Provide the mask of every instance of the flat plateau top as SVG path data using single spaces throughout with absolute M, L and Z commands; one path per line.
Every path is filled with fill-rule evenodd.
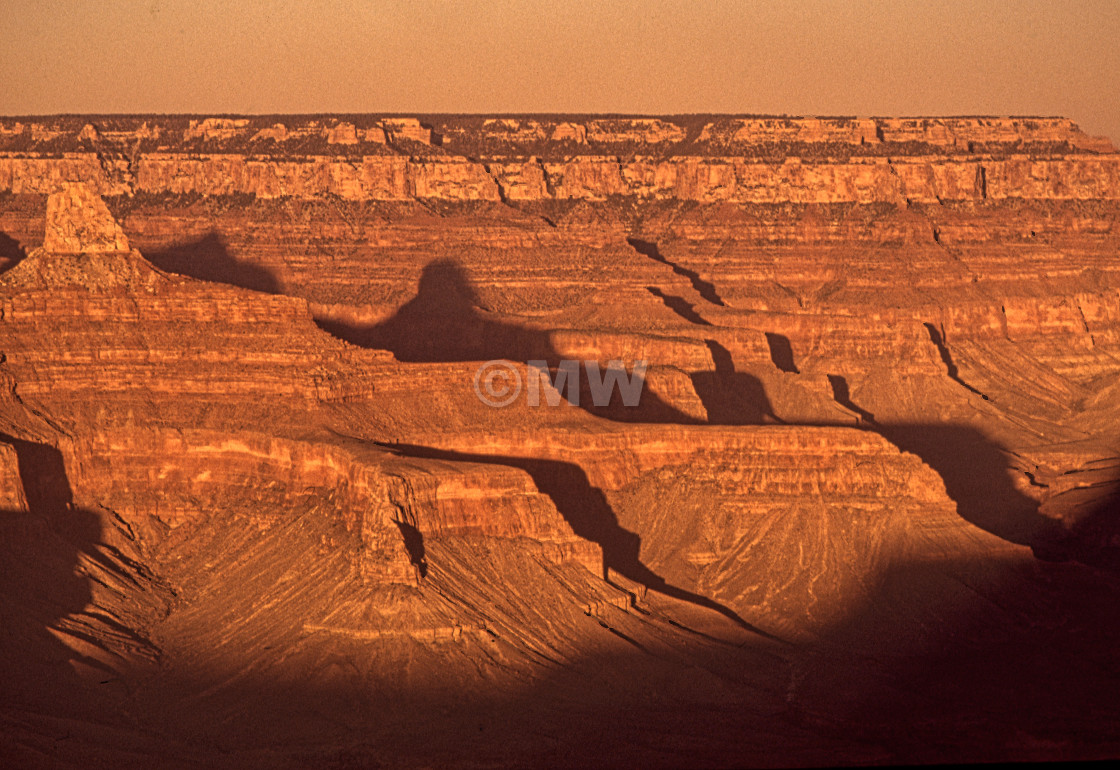
M 77 115 L 0 118 L 0 152 L 79 152 L 126 146 L 134 152 L 182 151 L 269 154 L 385 154 L 534 155 L 540 156 L 651 153 L 671 155 L 772 154 L 822 155 L 924 155 L 951 152 L 1003 152 L 1014 150 L 1036 153 L 1115 152 L 1108 138 L 1088 136 L 1069 118 L 1022 116 L 922 117 L 815 117 L 704 115 L 660 116 L 583 115 L 300 115 L 208 116 L 174 115 L 88 116 Z

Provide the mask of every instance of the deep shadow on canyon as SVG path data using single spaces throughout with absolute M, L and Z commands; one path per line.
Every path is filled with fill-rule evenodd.
M 330 768 L 432 762 L 515 762 L 593 766 L 693 764 L 819 764 L 1110 757 L 1120 748 L 1115 701 L 1116 577 L 1075 563 L 1031 562 L 996 565 L 951 562 L 889 564 L 852 603 L 845 619 L 820 630 L 817 641 L 763 651 L 701 639 L 676 658 L 649 654 L 665 638 L 641 612 L 613 611 L 600 633 L 624 646 L 590 654 L 570 666 L 543 666 L 529 685 L 504 693 L 414 691 L 390 700 L 363 691 L 372 679 L 359 660 L 373 654 L 368 643 L 337 655 L 354 657 L 352 677 L 307 678 L 303 653 L 264 663 L 215 696 L 209 690 L 224 671 L 180 669 L 155 700 L 191 704 L 197 720 L 188 728 L 164 717 L 159 704 L 121 721 L 120 730 L 143 732 L 137 752 L 178 750 L 183 764 L 274 767 L 279 754 Z M 49 631 L 62 619 L 83 612 L 91 596 L 89 578 L 74 573 L 83 556 L 95 557 L 100 538 L 98 517 L 73 506 L 61 456 L 55 448 L 0 435 L 15 448 L 29 512 L 3 511 L 0 587 L 9 624 L 4 640 L 5 709 L 53 713 L 59 697 L 88 688 L 65 664 L 77 655 Z M 458 266 L 437 263 L 426 270 L 416 297 L 384 323 L 366 327 L 322 326 L 352 342 L 392 351 L 405 361 L 559 360 L 545 333 L 490 319 L 479 308 Z M 1050 522 L 1011 484 L 1005 450 L 972 427 L 951 425 L 885 425 L 854 402 L 843 375 L 829 377 L 836 401 L 902 449 L 916 453 L 940 474 L 962 517 L 1008 540 L 1033 544 Z M 734 610 L 664 580 L 641 561 L 639 536 L 620 527 L 603 495 L 574 463 L 451 452 L 413 445 L 394 446 L 410 456 L 512 465 L 528 472 L 579 534 L 603 546 L 604 567 L 657 592 L 706 608 L 753 630 Z M 708 339 L 715 370 L 690 375 L 712 424 L 749 425 L 778 422 L 761 380 L 737 369 L 727 348 Z M 209 268 L 248 289 L 271 285 L 257 274 L 240 272 L 218 241 Z M 643 421 L 693 422 L 672 409 L 655 401 Z M 432 551 L 419 532 L 403 532 L 415 559 L 426 565 Z M 797 371 L 791 345 L 771 334 L 773 356 Z M 1115 515 L 1114 500 L 1085 521 Z M 24 665 L 29 659 L 46 661 L 50 670 Z M 124 696 L 114 696 L 120 708 L 135 708 Z M 12 753 L 18 763 L 35 754 Z
M 281 283 L 268 269 L 233 257 L 219 233 L 211 232 L 198 239 L 177 244 L 144 255 L 151 263 L 162 270 L 207 281 L 231 285 L 271 294 L 281 293 Z
M 777 116 L 477 116 L 32 116 L 5 120 L 0 271 L 25 261 L 0 294 L 0 710 L 0 767 L 802 767 L 1119 758 L 1120 420 L 1117 403 L 1119 153 L 1064 118 L 788 118 Z M 544 361 L 555 377 L 563 359 L 651 358 L 642 402 L 595 405 L 586 370 L 567 395 L 579 408 L 494 410 L 480 404 L 468 383 L 482 360 Z M 120 245 L 123 227 L 158 268 L 242 288 L 135 278 L 133 258 L 82 258 Z M 323 330 L 376 352 L 368 356 L 310 328 L 302 301 Z M 274 302 L 252 291 L 303 297 Z
M 564 358 L 553 344 L 550 332 L 507 322 L 480 310 L 477 296 L 463 269 L 451 260 L 440 260 L 428 264 L 421 274 L 415 295 L 384 322 L 369 325 L 353 324 L 335 320 L 316 319 L 319 326 L 340 339 L 367 348 L 391 351 L 399 361 L 420 363 L 505 360 L 520 362 L 545 361 L 555 382 L 558 367 Z M 697 424 L 699 420 L 682 412 L 647 389 L 643 389 L 637 406 L 628 407 L 622 401 L 621 393 L 612 390 L 610 401 L 601 406 L 594 403 L 587 371 L 580 367 L 578 389 L 568 389 L 562 394 L 572 403 L 597 416 L 622 422 Z
M 874 577 L 843 619 L 820 630 L 816 641 L 787 646 L 738 647 L 671 630 L 641 612 L 614 610 L 580 630 L 595 651 L 564 664 L 538 664 L 531 681 L 505 691 L 483 687 L 464 689 L 378 685 L 379 643 L 319 639 L 347 674 L 322 668 L 323 654 L 309 640 L 282 655 L 246 666 L 232 647 L 225 668 L 180 666 L 154 680 L 129 682 L 131 694 L 101 700 L 95 717 L 75 709 L 63 740 L 53 737 L 61 692 L 70 700 L 84 685 L 65 677 L 36 680 L 52 702 L 30 702 L 9 689 L 3 706 L 19 737 L 0 749 L 0 757 L 19 767 L 42 759 L 43 746 L 55 761 L 94 756 L 110 761 L 172 767 L 274 767 L 312 764 L 330 768 L 491 763 L 609 767 L 638 764 L 651 767 L 894 763 L 1107 758 L 1120 748 L 1114 692 L 1115 602 L 1120 596 L 1116 581 L 1080 565 L 998 562 L 894 563 Z M 88 578 L 73 578 L 77 550 L 52 540 L 37 545 L 38 553 L 78 584 L 77 600 L 88 595 Z M 43 656 L 61 667 L 72 653 L 46 633 L 18 649 L 20 656 Z M 81 601 L 67 601 L 55 611 L 26 618 L 47 626 L 63 612 L 80 612 Z M 459 656 L 478 654 L 474 641 L 440 652 L 452 668 Z M 5 538 L 0 548 L 6 561 L 17 545 Z M 678 653 L 637 652 L 661 650 L 669 642 Z
M 409 457 L 465 462 L 497 464 L 519 468 L 531 476 L 538 490 L 550 498 L 576 535 L 599 545 L 603 553 L 602 578 L 611 583 L 611 574 L 615 573 L 649 590 L 719 613 L 744 630 L 772 639 L 776 637 L 750 624 L 728 607 L 702 595 L 668 583 L 645 564 L 640 558 L 641 542 L 639 535 L 622 527 L 602 491 L 591 484 L 585 471 L 574 463 L 536 458 L 460 452 L 407 444 L 389 444 L 384 445 Z
M 26 250 L 18 241 L 0 230 L 0 275 L 16 265 L 26 257 Z
M 84 686 L 66 662 L 72 659 L 110 676 L 100 661 L 75 653 L 59 639 L 56 631 L 59 621 L 84 611 L 92 599 L 89 580 L 79 572 L 80 557 L 95 558 L 101 538 L 101 523 L 96 513 L 74 506 L 61 453 L 54 447 L 0 433 L 0 441 L 14 448 L 27 510 L 0 510 L 0 604 L 4 626 L 0 641 L 0 708 L 29 702 L 43 708 L 56 706 L 59 690 L 72 693 L 64 708 L 80 711 Z
M 1042 559 L 1088 558 L 1101 565 L 1113 562 L 1112 547 L 1103 549 L 1087 535 L 1101 530 L 1103 516 L 1089 516 L 1071 531 L 1038 512 L 1039 505 L 1012 484 L 1007 450 L 974 426 L 942 423 L 883 423 L 853 401 L 844 374 L 829 374 L 834 401 L 854 414 L 861 428 L 879 433 L 903 450 L 916 454 L 941 476 L 963 519 L 1010 542 L 1031 546 Z M 388 350 L 403 362 L 434 363 L 498 360 L 547 362 L 554 381 L 562 357 L 552 342 L 550 332 L 510 322 L 484 311 L 467 274 L 455 260 L 441 259 L 424 266 L 414 296 L 380 324 L 359 324 L 324 318 L 315 319 L 320 328 L 350 343 L 372 349 Z M 569 401 L 595 416 L 619 422 L 646 423 L 740 425 L 784 423 L 775 414 L 763 383 L 751 373 L 737 371 L 730 352 L 716 340 L 706 339 L 714 370 L 690 373 L 691 383 L 709 418 L 705 421 L 684 413 L 644 387 L 638 406 L 626 407 L 616 389 L 605 407 L 594 405 L 586 372 L 581 368 L 578 389 L 563 392 Z M 154 254 L 148 259 L 163 269 L 202 279 L 273 293 L 281 291 L 281 282 L 266 269 L 234 258 L 216 233 Z M 674 273 L 689 279 L 700 296 L 712 305 L 724 305 L 713 284 L 664 258 L 655 243 L 629 237 L 628 242 L 640 255 L 670 267 Z M 790 339 L 779 333 L 765 332 L 772 365 L 784 373 L 798 375 L 800 371 Z M 924 324 L 950 378 L 969 393 L 988 397 L 961 380 L 942 334 L 933 324 Z M 690 304 L 653 286 L 646 289 L 697 327 L 711 328 Z M 825 427 L 849 424 L 820 421 L 799 424 Z
M 101 537 L 96 515 L 73 507 L 61 455 L 52 447 L 3 435 L 0 439 L 16 448 L 28 511 L 2 511 L 0 594 L 5 606 L 0 710 L 13 738 L 0 751 L 11 766 L 100 757 L 107 761 L 175 767 L 275 767 L 279 763 L 343 768 L 423 763 L 495 762 L 604 767 L 638 763 L 647 766 L 935 762 L 1108 758 L 1120 748 L 1113 653 L 1120 586 L 1115 578 L 1081 565 L 1022 561 L 1004 564 L 969 561 L 895 563 L 880 571 L 842 619 L 821 629 L 815 642 L 740 647 L 672 630 L 641 612 L 614 609 L 581 632 L 598 639 L 594 652 L 563 665 L 539 664 L 531 684 L 514 690 L 368 689 L 377 676 L 370 643 L 337 642 L 330 658 L 347 661 L 347 677 L 319 675 L 319 653 L 307 645 L 239 672 L 188 666 L 105 693 L 75 675 L 67 661 L 82 658 L 49 631 L 61 620 L 84 611 L 91 597 L 90 579 L 76 572 L 83 556 L 94 557 Z M 613 569 L 636 580 L 658 581 L 636 561 L 636 537 L 612 524 L 609 511 L 587 509 L 589 489 L 571 464 L 499 458 L 531 473 L 545 493 L 555 495 L 580 535 L 607 543 Z M 487 463 L 497 458 L 400 446 L 414 456 Z M 675 638 L 680 651 L 671 657 L 654 651 Z M 53 732 L 64 715 L 65 739 Z M 228 666 L 242 666 L 232 651 Z

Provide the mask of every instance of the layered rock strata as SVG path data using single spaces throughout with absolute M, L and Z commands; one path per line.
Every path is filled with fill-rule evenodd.
M 626 747 L 636 762 L 677 765 L 682 756 L 716 765 L 1100 757 L 1114 753 L 1115 679 L 1109 673 L 1115 597 L 1120 348 L 1120 155 L 1062 118 L 946 118 L 273 116 L 257 118 L 120 117 L 0 121 L 0 271 L 0 599 L 14 629 L 0 639 L 7 695 L 0 725 L 24 765 L 54 744 L 60 718 L 74 731 L 74 758 L 131 761 L 179 752 L 186 764 L 306 762 L 589 764 L 600 746 Z M 527 361 L 649 362 L 641 403 L 593 405 L 584 374 L 556 405 L 487 407 L 475 393 L 480 364 L 504 360 L 527 383 Z

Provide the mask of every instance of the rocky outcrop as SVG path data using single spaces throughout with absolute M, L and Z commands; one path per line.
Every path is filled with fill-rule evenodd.
M 1069 119 L 983 118 L 909 119 L 754 118 L 713 120 L 698 126 L 654 118 L 597 119 L 584 123 L 531 118 L 486 119 L 478 127 L 453 121 L 430 125 L 413 118 L 383 118 L 360 125 L 346 121 L 261 125 L 251 119 L 211 118 L 189 121 L 180 143 L 156 141 L 163 129 L 143 123 L 134 130 L 136 145 L 126 157 L 103 151 L 110 145 L 128 146 L 127 132 L 103 133 L 91 124 L 74 130 L 75 138 L 87 142 L 62 153 L 6 149 L 0 140 L 0 190 L 47 195 L 69 180 L 84 182 L 101 195 L 159 193 L 313 198 L 327 195 L 356 200 L 536 201 L 582 199 L 600 201 L 617 194 L 638 199 L 762 204 L 975 201 L 991 199 L 1060 200 L 1113 199 L 1120 161 L 1107 141 L 1086 137 Z M 409 148 L 432 145 L 434 131 L 443 148 L 417 156 Z M 300 152 L 276 156 L 289 142 L 300 142 Z M 323 142 L 321 155 L 305 149 L 311 141 Z M 100 138 L 94 153 L 87 150 L 92 131 Z M 581 149 L 574 153 L 560 150 L 573 142 Z M 10 129 L 8 145 L 24 132 Z
M 46 230 L 43 243 L 44 249 L 54 254 L 91 254 L 109 252 L 128 252 L 130 248 L 127 239 L 117 223 L 112 218 L 102 200 L 83 185 L 68 185 L 58 194 L 52 195 L 48 201 L 46 216 Z
M 49 199 L 45 245 L 0 279 L 0 326 L 5 374 L 14 380 L 19 402 L 50 410 L 55 420 L 76 428 L 93 417 L 101 427 L 92 436 L 60 440 L 78 504 L 116 511 L 160 560 L 173 539 L 164 531 L 209 525 L 214 510 L 238 511 L 267 528 L 261 510 L 292 511 L 307 505 L 327 506 L 361 543 L 360 572 L 372 582 L 415 583 L 417 558 L 406 549 L 401 526 L 434 537 L 528 538 L 554 561 L 572 560 L 597 570 L 593 545 L 579 539 L 525 473 L 506 468 L 415 465 L 369 450 L 356 452 L 330 444 L 286 439 L 231 428 L 230 417 L 213 415 L 221 404 L 243 415 L 254 401 L 273 415 L 304 411 L 287 427 L 287 434 L 309 430 L 306 414 L 322 404 L 371 399 L 375 378 L 391 370 L 392 359 L 348 346 L 313 327 L 306 303 L 290 297 L 260 294 L 165 274 L 133 252 L 103 202 L 81 185 L 70 185 Z M 4 451 L 11 469 L 0 488 L 12 509 L 23 507 L 13 453 Z M 205 412 L 228 432 L 199 432 L 191 423 Z M 144 425 L 176 425 L 171 431 Z M 50 333 L 41 321 L 51 319 Z
M 447 537 L 482 537 L 519 539 L 533 543 L 543 556 L 559 563 L 570 559 L 596 572 L 602 557 L 593 544 L 576 537 L 550 500 L 539 492 L 525 473 L 503 466 L 409 463 L 387 453 L 355 447 L 336 446 L 327 441 L 298 441 L 247 431 L 231 434 L 192 430 L 119 429 L 61 444 L 79 504 L 109 508 L 125 519 L 157 560 L 174 559 L 173 543 L 211 525 L 215 510 L 226 516 L 243 516 L 262 530 L 283 525 L 293 517 L 316 508 L 328 510 L 360 544 L 358 565 L 364 578 L 375 583 L 416 584 L 420 579 L 420 555 L 407 549 L 402 529 L 416 532 L 429 543 Z M 156 478 L 161 492 L 153 496 L 151 485 Z
M 305 301 L 284 296 L 259 294 L 164 274 L 133 250 L 102 201 L 78 183 L 49 197 L 45 244 L 0 278 L 0 313 L 5 371 L 16 381 L 19 396 L 32 399 L 63 399 L 64 410 L 105 409 L 112 401 L 129 411 L 129 401 L 145 394 L 205 399 L 288 398 L 309 402 L 371 393 L 372 385 L 351 367 L 361 361 L 376 362 L 379 357 L 354 349 L 315 330 Z
M 846 428 L 806 427 L 793 431 L 774 425 L 747 431 L 715 427 L 636 426 L 625 431 L 559 431 L 473 435 L 440 434 L 424 437 L 434 448 L 495 458 L 522 457 L 577 464 L 587 475 L 589 484 L 602 490 L 617 491 L 648 473 L 671 467 L 691 467 L 697 475 L 716 458 L 727 467 L 735 466 L 739 483 L 751 490 L 752 499 L 798 498 L 807 493 L 849 502 L 885 499 L 917 505 L 942 506 L 948 502 L 941 479 L 917 457 L 904 453 L 877 434 Z M 406 444 L 421 441 L 421 437 L 405 437 Z
M 294 141 L 354 125 L 357 134 L 379 132 L 393 142 L 408 140 L 421 145 L 433 144 L 433 135 L 452 145 L 478 143 L 495 148 L 541 145 L 544 141 L 576 145 L 610 145 L 630 151 L 644 146 L 687 147 L 685 154 L 720 154 L 730 146 L 742 151 L 781 145 L 801 147 L 830 146 L 836 150 L 875 151 L 878 146 L 902 155 L 930 149 L 969 152 L 979 148 L 993 149 L 1020 146 L 1078 148 L 1095 152 L 1113 152 L 1109 139 L 1085 135 L 1073 121 L 1059 117 L 963 117 L 925 118 L 752 116 L 748 117 L 626 117 L 585 119 L 548 116 L 474 118 L 450 115 L 428 121 L 402 116 L 368 116 L 358 125 L 347 121 L 308 119 L 269 124 L 264 118 L 116 118 L 111 125 L 84 123 L 64 118 L 29 124 L 0 120 L 0 138 L 26 137 L 37 143 L 74 136 L 122 141 L 157 138 L 170 130 L 187 142 L 199 140 L 219 146 L 249 139 L 271 138 L 279 142 Z M 276 132 L 276 125 L 284 125 L 284 132 Z
M 198 138 L 223 140 L 232 138 L 245 130 L 249 124 L 248 119 L 209 118 L 201 120 L 191 120 L 189 126 L 183 135 L 184 141 Z

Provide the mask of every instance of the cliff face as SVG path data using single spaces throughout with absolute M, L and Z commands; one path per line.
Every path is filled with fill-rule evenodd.
M 109 508 L 128 521 L 157 561 L 172 564 L 178 557 L 176 546 L 214 525 L 212 512 L 218 509 L 263 531 L 282 526 L 307 511 L 324 509 L 342 525 L 347 537 L 358 544 L 356 566 L 365 580 L 411 585 L 420 581 L 421 562 L 416 553 L 409 553 L 402 531 L 415 530 L 431 540 L 474 536 L 523 539 L 533 543 L 544 557 L 559 562 L 570 560 L 597 571 L 601 557 L 594 545 L 576 537 L 547 497 L 537 491 L 529 477 L 510 468 L 478 468 L 447 464 L 430 467 L 400 462 L 382 453 L 312 441 L 298 441 L 246 431 L 231 433 L 130 428 L 104 432 L 92 439 L 65 441 L 62 452 L 80 503 Z M 153 477 L 158 478 L 159 495 L 151 495 Z
M 262 199 L 334 196 L 347 200 L 403 201 L 422 198 L 446 201 L 489 201 L 604 200 L 611 196 L 718 203 L 890 203 L 1024 199 L 1115 200 L 1120 164 L 1117 154 L 1063 154 L 1043 159 L 1019 153 L 1004 157 L 941 156 L 870 157 L 847 160 L 813 157 L 764 162 L 734 157 L 678 157 L 666 159 L 586 155 L 564 161 L 514 160 L 476 161 L 464 156 L 445 155 L 422 158 L 377 155 L 341 158 L 312 155 L 295 160 L 240 154 L 192 154 L 161 152 L 146 154 L 129 163 L 104 163 L 93 153 L 66 153 L 59 157 L 0 155 L 0 190 L 21 194 L 49 194 L 66 182 L 81 182 L 102 195 L 116 196 L 140 193 L 216 195 L 251 195 Z
M 695 126 L 654 119 L 594 120 L 582 123 L 511 119 L 490 120 L 477 127 L 453 121 L 382 120 L 359 133 L 352 123 L 253 126 L 248 119 L 194 121 L 183 131 L 148 123 L 108 133 L 86 123 L 77 131 L 63 124 L 37 130 L 16 123 L 0 131 L 0 190 L 29 194 L 50 194 L 63 182 L 81 182 L 103 196 L 143 193 L 253 196 L 266 199 L 335 196 L 349 200 L 407 200 L 488 201 L 601 200 L 618 195 L 646 200 L 751 203 L 847 203 L 1003 199 L 1114 199 L 1120 160 L 1106 139 L 1087 137 L 1068 119 L 955 119 L 932 120 L 724 119 Z M 314 137 L 325 137 L 324 153 L 307 152 Z
M 52 740 L 56 717 L 77 725 L 78 757 L 157 757 L 177 745 L 188 763 L 372 759 L 358 744 L 376 735 L 379 762 L 583 764 L 604 744 L 650 764 L 677 764 L 681 740 L 718 766 L 1107 756 L 1118 711 L 1111 668 L 1115 584 L 1120 351 L 1120 154 L 1062 118 L 491 117 L 262 118 L 65 118 L 0 125 L 0 520 L 0 599 L 14 631 L 0 639 L 0 666 L 21 721 L 0 723 L 23 761 Z M 594 403 L 589 365 L 649 363 L 639 404 Z M 530 361 L 563 362 L 582 362 L 565 397 L 529 405 Z M 508 361 L 525 390 L 501 409 L 480 401 L 479 366 Z M 569 748 L 560 756 L 523 736 L 541 735 Z M 104 735 L 129 734 L 132 755 Z

